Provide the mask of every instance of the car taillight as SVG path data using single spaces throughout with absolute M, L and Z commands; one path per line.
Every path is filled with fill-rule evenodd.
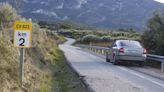
M 147 54 L 147 50 L 145 49 L 144 48 L 143 54 Z
M 120 53 L 124 53 L 124 48 L 120 48 L 119 51 Z

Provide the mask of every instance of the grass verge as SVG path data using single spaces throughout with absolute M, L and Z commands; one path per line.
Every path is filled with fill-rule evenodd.
M 58 47 L 54 47 L 53 49 L 54 50 L 50 52 L 52 56 L 54 62 L 52 62 L 51 70 L 53 70 L 53 82 L 54 80 L 53 86 L 53 90 L 56 90 L 56 92 L 88 92 L 81 80 L 79 76 L 73 71 L 72 70 L 68 64 L 67 65 L 66 59 L 65 59 L 62 51 L 60 51 Z

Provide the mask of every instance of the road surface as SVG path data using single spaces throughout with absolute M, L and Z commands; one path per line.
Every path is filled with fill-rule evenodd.
M 84 76 L 84 79 L 86 82 L 94 92 L 164 92 L 164 81 L 163 81 L 159 79 L 130 69 L 123 66 L 116 66 L 110 63 L 105 62 L 105 59 L 96 56 L 92 54 L 87 52 L 80 48 L 72 46 L 70 45 L 75 41 L 72 39 L 68 39 L 68 40 L 66 43 L 59 46 L 60 48 L 64 53 L 68 61 L 74 69 L 75 71 L 79 73 L 80 76 Z

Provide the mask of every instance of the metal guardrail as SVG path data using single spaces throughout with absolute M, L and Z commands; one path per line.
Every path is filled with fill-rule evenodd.
M 112 49 L 105 47 L 92 46 L 86 45 L 75 45 L 81 48 L 87 49 L 100 54 L 104 54 L 104 55 L 110 50 Z
M 149 54 L 147 54 L 147 59 L 156 61 L 161 62 L 161 70 L 164 71 L 164 56 L 155 55 Z
M 93 52 L 105 55 L 107 55 L 105 54 L 111 50 L 111 48 L 103 47 L 96 46 L 82 45 L 78 45 L 80 44 L 76 45 L 77 46 L 81 48 L 82 48 L 93 51 Z M 161 70 L 164 71 L 164 56 L 155 55 L 149 54 L 147 54 L 147 58 L 148 60 L 152 60 L 157 62 L 161 62 Z

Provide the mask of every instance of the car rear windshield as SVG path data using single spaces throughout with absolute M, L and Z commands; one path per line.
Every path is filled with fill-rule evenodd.
M 135 47 L 142 48 L 141 44 L 139 42 L 135 41 L 123 41 L 119 43 L 121 44 L 119 45 L 126 47 Z

